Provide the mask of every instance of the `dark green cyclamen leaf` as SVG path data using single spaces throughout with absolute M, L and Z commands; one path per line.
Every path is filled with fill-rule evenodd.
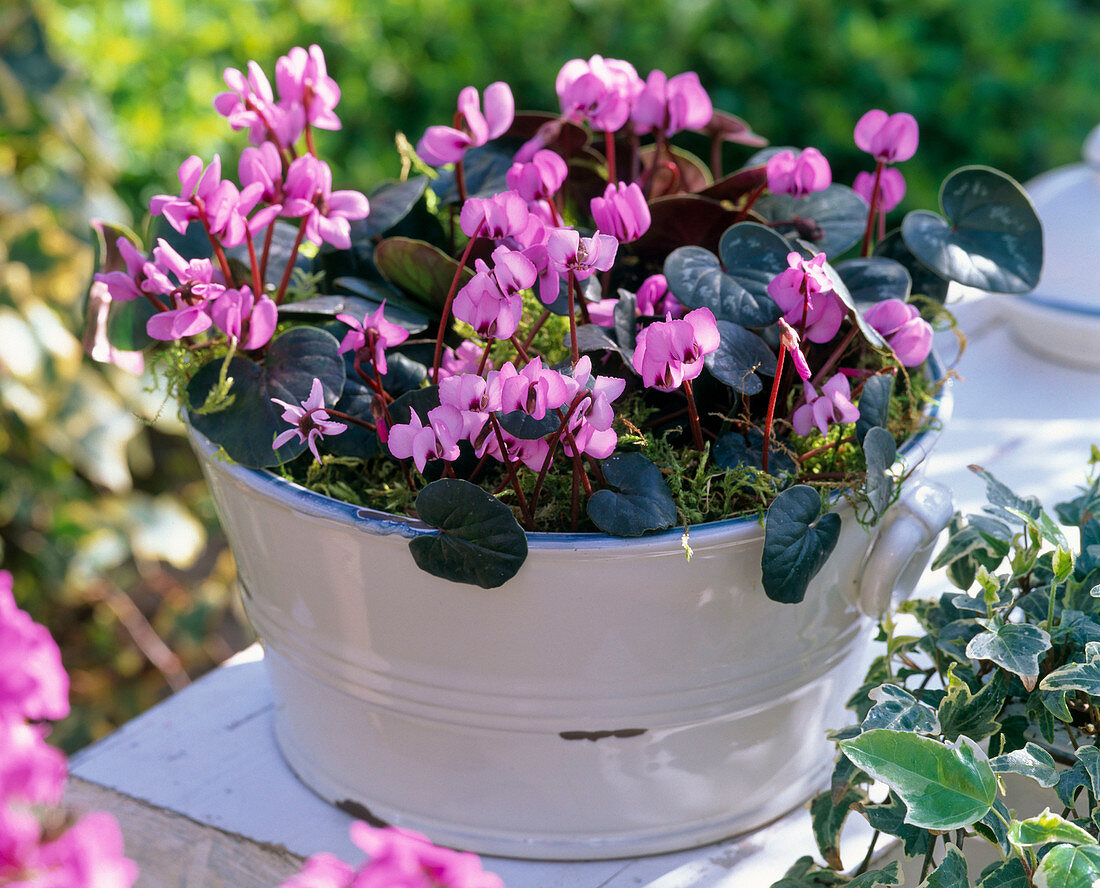
M 632 367 L 632 360 L 636 344 L 637 330 L 637 306 L 636 295 L 620 288 L 618 301 L 613 312 L 613 326 L 616 343 L 626 365 Z
M 404 181 L 393 181 L 380 184 L 369 195 L 370 213 L 366 219 L 363 234 L 368 237 L 372 237 L 383 234 L 407 216 L 426 191 L 428 184 L 427 176 L 417 176 Z
M 1022 623 L 1007 623 L 997 620 L 978 619 L 977 621 L 986 631 L 979 633 L 967 644 L 966 655 L 972 659 L 989 660 L 1006 670 L 1019 676 L 1029 691 L 1033 689 L 1039 673 L 1039 657 L 1052 647 L 1048 632 L 1036 626 Z
M 618 344 L 606 328 L 596 324 L 585 324 L 577 327 L 576 332 L 579 352 L 584 353 L 608 350 L 613 351 L 619 351 Z M 569 338 L 567 333 L 565 341 L 569 342 Z
M 433 385 L 410 391 L 395 399 L 389 406 L 389 414 L 394 424 L 406 424 L 410 422 L 411 416 L 411 411 L 415 411 L 422 423 L 428 423 L 428 412 L 440 405 L 438 385 Z
M 856 422 L 855 429 L 857 438 L 862 445 L 869 430 L 874 427 L 885 427 L 888 421 L 890 400 L 892 396 L 894 378 L 892 374 L 881 374 L 869 377 L 864 384 L 858 405 L 860 415 Z
M 895 793 L 891 792 L 886 802 L 879 805 L 868 805 L 863 809 L 863 813 L 872 828 L 902 840 L 904 854 L 910 857 L 921 856 L 927 852 L 931 837 L 927 830 L 906 823 L 907 807 Z
M 712 252 L 717 252 L 721 236 L 737 219 L 738 213 L 718 201 L 695 195 L 677 195 L 657 198 L 650 203 L 651 223 L 649 230 L 632 246 L 632 252 L 644 259 L 659 262 L 672 251 L 686 244 L 691 244 Z
M 861 768 L 896 792 L 908 808 L 907 818 L 911 824 L 928 829 L 947 830 L 968 827 L 989 812 L 997 795 L 997 781 L 984 752 L 968 737 L 961 737 L 956 745 L 948 745 L 933 739 L 910 733 L 877 729 L 840 743 L 841 750 Z
M 873 427 L 864 436 L 862 444 L 866 463 L 865 492 L 869 503 L 876 518 L 881 517 L 892 501 L 894 493 L 894 482 L 888 472 L 893 465 L 896 457 L 896 445 L 893 437 L 885 428 Z
M 905 268 L 911 279 L 911 293 L 930 299 L 942 305 L 946 299 L 950 282 L 919 261 L 907 248 L 899 230 L 895 230 L 878 243 L 873 252 L 874 257 L 881 257 L 894 260 Z
M 766 165 L 760 164 L 749 167 L 745 167 L 725 176 L 700 192 L 701 196 L 721 201 L 729 201 L 736 204 L 760 187 L 766 184 Z
M 901 686 L 888 683 L 879 686 L 870 692 L 869 697 L 875 702 L 860 726 L 864 731 L 878 728 L 932 734 L 940 734 L 940 727 L 936 710 L 918 700 Z
M 957 847 L 949 846 L 947 852 L 939 865 L 925 880 L 921 882 L 918 888 L 960 888 L 969 884 L 969 876 L 966 861 L 964 857 Z
M 705 357 L 704 362 L 711 374 L 733 389 L 746 395 L 752 395 L 761 391 L 764 385 L 757 375 L 775 376 L 777 364 L 776 357 L 760 337 L 743 327 L 720 319 L 717 323 L 720 338 L 719 349 Z
M 418 536 L 410 540 L 410 551 L 419 568 L 429 573 L 451 581 L 495 589 L 516 575 L 526 558 L 528 549 L 526 535 L 507 506 L 476 485 L 460 479 L 440 479 L 425 486 L 416 497 L 416 511 L 422 520 L 439 530 L 438 534 Z
M 887 350 L 886 340 L 878 332 L 866 322 L 846 284 L 837 271 L 829 263 L 825 263 L 822 270 L 829 279 L 836 297 L 848 311 L 848 315 L 856 324 L 864 340 L 875 349 Z
M 859 789 L 849 789 L 838 799 L 833 799 L 830 793 L 824 791 L 812 800 L 810 807 L 812 831 L 819 851 L 826 862 L 838 870 L 843 869 L 843 864 L 840 857 L 840 835 L 845 821 L 852 807 L 867 802 L 867 793 Z
M 689 309 L 706 307 L 720 320 L 725 320 L 744 327 L 764 327 L 774 323 L 783 313 L 766 293 L 766 283 L 761 286 L 753 286 L 753 293 L 740 281 L 723 271 L 717 256 L 702 247 L 694 246 L 682 246 L 669 253 L 663 269 L 671 291 Z
M 771 301 L 767 293 L 767 287 L 775 276 L 790 267 L 786 256 L 796 248 L 773 229 L 755 222 L 742 222 L 732 226 L 723 233 L 718 254 L 726 271 L 759 300 Z M 763 326 L 759 324 L 741 324 L 745 326 Z
M 271 398 L 277 398 L 296 405 L 309 397 L 314 378 L 321 380 L 325 404 L 334 405 L 341 396 L 345 382 L 344 360 L 337 353 L 338 342 L 330 334 L 317 328 L 299 326 L 270 341 L 261 364 L 237 356 L 229 362 L 227 377 L 233 380 L 228 394 L 232 401 L 231 408 L 209 413 L 200 413 L 195 410 L 205 403 L 208 395 L 218 385 L 222 360 L 212 360 L 198 371 L 187 386 L 190 421 L 195 428 L 226 451 L 231 458 L 242 465 L 257 468 L 273 466 L 296 457 L 307 445 L 294 439 L 276 451 L 271 448 L 274 437 L 290 428 L 282 419 L 283 408 L 273 403 Z
M 279 320 L 295 320 L 318 321 L 324 318 L 334 318 L 339 314 L 349 314 L 360 320 L 377 309 L 382 302 L 350 295 L 325 295 L 294 302 L 285 303 L 279 307 Z M 413 334 L 424 331 L 429 325 L 428 315 L 422 309 L 405 307 L 399 295 L 396 300 L 387 301 L 384 316 L 387 321 L 401 326 Z M 386 285 L 363 282 L 382 290 Z M 342 282 L 352 279 L 342 278 Z
M 1094 888 L 1100 880 L 1100 848 L 1095 844 L 1076 847 L 1068 844 L 1060 844 L 1051 849 L 1043 858 L 1034 874 L 1034 884 L 1043 888 Z
M 561 419 L 556 412 L 549 412 L 539 421 L 520 409 L 504 414 L 498 413 L 497 417 L 502 428 L 515 437 L 524 440 L 532 440 L 542 438 L 555 432 L 561 424 Z
M 324 446 L 326 451 L 335 455 L 366 459 L 379 453 L 381 446 L 376 432 L 352 423 L 346 423 L 348 427 L 344 433 L 324 438 Z M 343 392 L 339 400 L 335 405 L 336 410 L 369 422 L 375 422 L 370 408 L 374 398 L 374 391 L 355 378 L 352 371 L 346 380 Z
M 836 263 L 835 268 L 857 304 L 874 303 L 890 299 L 908 300 L 911 290 L 912 280 L 910 274 L 903 265 L 894 260 L 882 257 L 873 256 L 864 258 L 855 258 Z
M 639 453 L 613 454 L 600 463 L 606 480 L 614 489 L 596 490 L 589 499 L 587 510 L 589 517 L 603 532 L 618 536 L 631 537 L 672 526 L 677 520 L 676 506 L 660 471 L 648 458 Z
M 295 266 L 305 272 L 311 271 L 312 260 L 300 252 L 298 246 L 298 234 L 299 226 L 280 220 L 275 220 L 273 229 L 263 283 L 276 287 L 280 284 L 288 264 L 293 261 Z M 236 247 L 226 249 L 225 253 L 235 276 L 239 282 L 251 283 L 251 262 L 247 244 L 244 243 Z M 264 227 L 253 236 L 254 250 L 258 260 L 262 257 L 268 229 Z
M 743 465 L 763 471 L 763 434 L 754 429 L 747 432 L 747 437 L 738 432 L 729 433 L 718 438 L 713 446 L 712 455 L 717 465 L 725 469 L 735 469 Z M 781 440 L 775 439 L 769 449 L 769 474 L 778 477 L 797 475 L 798 467 L 789 450 Z
M 762 557 L 762 583 L 769 599 L 783 603 L 797 603 L 803 600 L 810 582 L 827 560 L 836 544 L 840 529 L 840 517 L 834 513 L 821 514 L 821 497 L 817 490 L 807 485 L 797 485 L 780 493 L 769 507 L 765 520 L 765 536 Z
M 107 331 L 108 342 L 117 349 L 128 351 L 138 351 L 155 342 L 147 333 L 147 322 L 157 311 L 147 299 L 137 298 L 126 302 L 112 301 L 108 310 Z
M 969 687 L 949 669 L 947 693 L 937 709 L 943 735 L 949 742 L 953 742 L 962 735 L 980 741 L 997 732 L 1001 728 L 997 718 L 1004 706 L 1007 690 L 1003 672 L 997 671 L 977 694 L 972 693 Z
M 423 305 L 406 297 L 395 287 L 383 281 L 348 276 L 335 278 L 333 282 L 334 291 L 338 293 L 346 292 L 371 304 L 374 310 L 385 301 L 386 307 L 385 317 L 395 323 L 399 323 L 412 333 L 418 332 L 435 321 L 435 316 L 425 309 Z
M 1039 685 L 1041 689 L 1052 691 L 1065 691 L 1080 690 L 1092 696 L 1100 696 L 1100 642 L 1088 642 L 1085 648 L 1085 661 L 1070 663 L 1056 669 L 1043 678 Z
M 1054 842 L 1060 842 L 1076 845 L 1085 845 L 1094 844 L 1095 840 L 1087 831 L 1052 812 L 1047 808 L 1039 815 L 1020 821 L 1015 821 L 1010 825 L 1009 836 L 1011 843 L 1020 846 L 1036 846 Z
M 467 151 L 463 163 L 463 170 L 467 197 L 488 198 L 508 189 L 506 175 L 513 162 L 512 157 L 517 146 L 511 146 L 500 139 L 486 145 L 475 147 Z M 439 170 L 438 178 L 432 182 L 431 188 L 438 197 L 441 205 L 446 206 L 460 202 L 460 198 L 453 169 Z
M 427 242 L 400 237 L 392 237 L 379 242 L 374 251 L 374 264 L 385 279 L 419 301 L 438 310 L 442 310 L 459 266 L 458 262 Z M 463 268 L 460 273 L 456 291 L 472 279 L 473 273 L 467 268 Z
M 392 396 L 396 397 L 415 390 L 419 389 L 428 376 L 428 369 L 426 365 L 415 360 L 400 352 L 393 352 L 387 355 L 387 372 L 382 375 L 381 379 L 384 390 Z
M 985 868 L 980 875 L 976 888 L 1031 888 L 1030 880 L 1022 862 L 1016 857 L 1011 859 L 994 863 Z
M 838 256 L 860 241 L 866 225 L 868 206 L 849 186 L 833 183 L 826 189 L 798 198 L 783 194 L 766 194 L 753 205 L 753 209 L 786 236 L 796 237 L 813 245 L 814 249 L 830 256 Z
M 972 166 L 955 171 L 943 182 L 939 199 L 946 220 L 935 213 L 921 210 L 910 212 L 903 221 L 901 230 L 906 246 L 923 263 L 941 275 L 965 285 L 996 292 L 1023 293 L 1030 291 L 1038 283 L 1043 257 L 1043 243 L 1041 223 L 1030 200 L 1022 187 L 1007 175 L 986 167 Z
M 1034 743 L 1028 741 L 1024 748 L 992 758 L 990 764 L 995 773 L 1014 773 L 1031 778 L 1044 787 L 1053 787 L 1058 783 L 1059 773 L 1053 758 L 1046 750 Z

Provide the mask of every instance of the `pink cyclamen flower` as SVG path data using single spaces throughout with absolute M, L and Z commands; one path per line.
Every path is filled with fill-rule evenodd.
M 36 879 L 25 884 L 29 886 L 64 886 L 68 888 L 131 888 L 138 875 L 138 866 L 125 856 L 121 831 L 116 820 L 108 813 L 94 812 L 84 816 L 59 837 L 41 846 L 33 863 Z
M 544 149 L 536 152 L 528 163 L 516 162 L 507 172 L 506 181 L 509 188 L 517 193 L 528 203 L 551 200 L 558 191 L 568 175 L 568 168 L 564 159 L 554 151 Z
M 787 256 L 789 268 L 774 277 L 766 291 L 783 311 L 785 320 L 793 327 L 802 331 L 805 338 L 813 342 L 827 342 L 835 336 L 845 316 L 846 309 L 835 294 L 832 282 L 824 268 L 826 259 L 825 254 L 818 254 L 810 260 L 804 260 L 798 252 L 793 251 Z
M 645 386 L 663 391 L 671 391 L 681 386 L 684 381 L 696 378 L 702 371 L 704 357 L 717 350 L 721 342 L 713 312 L 706 308 L 699 308 L 688 313 L 683 319 L 675 320 L 670 317 L 665 321 L 651 324 L 639 333 L 632 362 L 634 368 L 642 377 Z
M 215 325 L 231 339 L 237 340 L 240 348 L 246 351 L 260 348 L 269 342 L 277 326 L 278 316 L 277 304 L 269 297 L 263 294 L 257 301 L 248 285 L 238 289 L 226 290 L 209 305 L 209 314 Z
M 284 187 L 285 196 L 281 215 L 296 217 L 306 217 L 304 238 L 319 246 L 328 243 L 340 249 L 350 249 L 350 221 L 366 218 L 370 211 L 369 201 L 362 193 L 352 190 L 332 190 L 332 173 L 328 164 L 307 153 L 293 161 L 288 169 Z
M 143 296 L 139 285 L 147 259 L 127 237 L 121 236 L 116 239 L 116 246 L 126 266 L 126 271 L 119 270 L 94 274 L 94 280 L 104 284 L 112 301 L 126 302 Z
M 919 130 L 917 122 L 911 114 L 902 112 L 890 115 L 879 109 L 874 109 L 865 113 L 856 124 L 854 131 L 854 141 L 860 149 L 869 153 L 880 163 L 893 163 L 905 161 L 914 156 L 919 140 Z
M 888 299 L 874 304 L 863 311 L 864 320 L 878 332 L 884 336 L 901 364 L 908 367 L 919 366 L 927 358 L 932 346 L 933 332 L 931 325 L 921 317 L 916 307 L 897 299 Z
M 651 213 L 647 202 L 638 184 L 621 182 L 608 184 L 602 197 L 593 198 L 590 203 L 592 215 L 598 229 L 608 233 L 622 243 L 635 241 L 648 231 L 651 223 Z
M 22 716 L 13 711 L 0 712 L 0 804 L 6 802 L 30 805 L 51 805 L 59 803 L 63 795 L 67 772 L 67 762 L 64 754 L 45 742 L 43 728 L 27 723 Z M 18 671 L 32 680 L 29 669 L 22 665 Z
M 469 340 L 463 340 L 456 350 L 448 346 L 444 348 L 438 377 L 442 390 L 443 380 L 460 374 L 476 372 L 482 356 L 482 352 L 475 343 Z M 491 360 L 486 362 L 486 368 L 491 371 L 494 365 Z
M 826 189 L 831 183 L 831 171 L 828 161 L 817 149 L 811 147 L 803 150 L 797 155 L 791 150 L 781 151 L 769 157 L 766 166 L 768 190 L 776 194 L 787 194 L 800 198 L 812 193 Z
M 845 423 L 855 422 L 859 417 L 859 410 L 850 400 L 851 394 L 848 380 L 842 373 L 838 373 L 825 382 L 820 395 L 809 382 L 804 382 L 805 403 L 795 410 L 791 418 L 793 430 L 800 435 L 807 435 L 815 425 L 822 435 L 826 434 L 829 425 L 836 422 Z
M 150 213 L 154 216 L 163 215 L 170 225 L 181 234 L 185 233 L 190 222 L 199 218 L 199 202 L 203 203 L 212 196 L 221 182 L 221 165 L 219 155 L 215 154 L 210 164 L 204 168 L 201 158 L 193 155 L 183 161 L 178 169 L 177 175 L 181 186 L 179 195 L 156 194 L 150 201 Z
M 808 363 L 801 349 L 801 344 L 798 333 L 781 317 L 778 322 L 781 343 L 790 355 L 799 376 L 803 381 L 809 380 L 811 373 Z
M 326 62 L 321 48 L 315 44 L 309 47 L 308 51 L 301 47 L 294 47 L 276 63 L 276 85 L 279 91 L 280 103 L 284 108 L 297 107 L 304 109 L 304 117 L 310 125 L 327 130 L 340 130 L 341 122 L 333 111 L 340 98 L 340 89 L 334 80 L 328 76 Z
M 305 862 L 301 870 L 280 884 L 279 888 L 351 888 L 356 877 L 355 869 L 334 856 L 326 853 L 311 855 Z
M 167 297 L 171 307 L 150 317 L 146 325 L 147 334 L 152 338 L 163 341 L 173 341 L 197 334 L 210 328 L 213 322 L 209 313 L 211 301 L 225 292 L 226 287 L 213 281 L 214 271 L 210 259 L 185 260 L 163 239 L 158 239 L 158 245 L 153 252 L 153 261 L 144 265 L 141 287 L 144 292 Z
M 274 96 L 269 82 L 261 67 L 254 61 L 249 61 L 247 76 L 235 68 L 224 68 L 223 78 L 230 91 L 218 94 L 214 100 L 215 111 L 226 118 L 234 131 L 249 128 L 249 141 L 255 146 L 267 139 L 275 114 Z
M 369 862 L 362 867 L 361 874 L 371 876 L 355 883 L 363 888 L 397 886 L 415 888 L 504 888 L 503 882 L 495 874 L 483 871 L 477 855 L 436 846 L 424 835 L 415 831 L 396 827 L 373 828 L 360 821 L 351 825 L 352 841 L 368 855 Z M 376 870 L 380 871 L 377 879 L 373 877 Z M 383 870 L 389 878 L 381 875 Z
M 585 280 L 597 271 L 609 271 L 614 263 L 619 242 L 613 237 L 596 231 L 592 238 L 581 238 L 578 232 L 572 229 L 556 229 L 551 231 L 547 239 L 546 248 L 550 267 L 560 275 L 572 273 L 577 281 Z
M 491 408 L 500 410 L 506 413 L 521 411 L 538 420 L 544 419 L 548 411 L 559 409 L 569 400 L 573 386 L 561 373 L 543 365 L 540 357 L 536 357 L 518 371 L 512 363 L 507 361 L 489 381 L 488 402 Z
M 492 254 L 494 265 L 492 271 L 482 259 L 475 260 L 476 275 L 456 294 L 452 309 L 454 317 L 469 324 L 483 336 L 499 339 L 508 339 L 514 334 L 522 314 L 522 298 L 519 293 L 535 284 L 537 271 L 533 263 L 521 253 L 499 245 Z
M 374 312 L 366 314 L 361 322 L 350 314 L 339 314 L 335 317 L 351 328 L 340 343 L 337 354 L 369 348 L 374 365 L 380 375 L 385 375 L 388 371 L 384 349 L 402 344 L 409 337 L 409 331 L 399 325 L 387 321 L 384 316 L 385 300 Z
M 451 405 L 442 404 L 428 412 L 428 425 L 424 424 L 415 410 L 410 410 L 410 422 L 391 425 L 386 442 L 391 454 L 398 459 L 412 458 L 419 472 L 423 472 L 428 459 L 456 460 L 459 455 L 458 441 L 462 439 L 463 419 L 461 412 Z
M 565 63 L 557 76 L 555 86 L 561 105 L 563 116 L 570 121 L 587 121 L 594 129 L 614 132 L 623 127 L 629 118 L 632 103 L 645 86 L 632 65 L 627 62 L 594 55 L 586 62 L 581 59 L 574 59 Z
M 482 145 L 504 134 L 512 125 L 515 109 L 513 96 L 509 86 L 503 82 L 496 82 L 486 87 L 483 115 L 478 89 L 469 85 L 460 92 L 458 100 L 458 113 L 461 118 L 462 130 L 446 126 L 430 126 L 417 145 L 417 154 L 428 164 L 434 166 L 461 162 L 469 148 Z
M 656 274 L 648 277 L 641 283 L 636 294 L 636 306 L 638 314 L 644 316 L 661 316 L 670 315 L 674 318 L 680 318 L 686 313 L 686 309 L 672 293 L 669 288 L 667 280 L 663 274 Z
M 713 104 L 695 72 L 685 72 L 669 78 L 661 71 L 655 70 L 649 74 L 644 87 L 634 100 L 631 116 L 638 133 L 647 133 L 653 130 L 660 130 L 668 138 L 684 129 L 701 129 L 709 123 L 713 115 Z
M 460 227 L 469 238 L 477 235 L 491 239 L 499 239 L 518 236 L 529 228 L 531 220 L 526 201 L 516 191 L 505 191 L 488 198 L 469 198 L 464 204 L 460 213 Z
M 272 401 L 285 409 L 281 419 L 292 424 L 292 428 L 277 435 L 272 444 L 272 449 L 277 450 L 295 437 L 301 442 L 305 442 L 318 462 L 322 461 L 316 444 L 323 436 L 339 434 L 347 429 L 346 424 L 331 420 L 325 408 L 323 388 L 320 380 L 315 377 L 309 396 L 299 405 L 291 404 L 273 397 Z
M 597 459 L 604 459 L 611 455 L 617 445 L 617 434 L 612 427 L 614 412 L 610 405 L 625 391 L 626 380 L 618 377 L 592 376 L 591 358 L 585 354 L 572 369 L 572 380 L 576 390 L 571 399 L 582 393 L 583 397 L 574 411 L 569 426 L 571 440 L 567 437 L 564 442 L 565 454 L 571 457 L 576 451 Z
M 903 198 L 906 192 L 906 184 L 903 174 L 892 166 L 881 169 L 879 188 L 879 210 L 884 213 L 889 212 L 894 209 Z M 852 189 L 870 205 L 874 186 L 875 173 L 861 172 L 857 174 Z
M 12 574 L 7 571 L 0 571 L 0 713 L 11 713 L 33 720 L 65 718 L 69 713 L 69 680 L 62 664 L 60 652 L 48 630 L 31 619 L 30 615 L 16 606 L 13 593 Z

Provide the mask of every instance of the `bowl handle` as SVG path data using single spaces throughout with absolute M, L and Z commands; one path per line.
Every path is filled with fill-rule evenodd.
M 857 603 L 863 613 L 875 619 L 881 618 L 887 608 L 905 599 L 913 590 L 928 562 L 939 534 L 946 527 L 954 512 L 954 502 L 950 489 L 941 484 L 923 479 L 913 479 L 898 501 L 888 511 L 864 561 L 859 578 Z

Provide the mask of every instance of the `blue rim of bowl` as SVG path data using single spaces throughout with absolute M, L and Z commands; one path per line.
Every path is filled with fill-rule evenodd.
M 335 521 L 368 533 L 412 537 L 437 533 L 437 529 L 411 517 L 387 513 L 347 503 L 313 491 L 266 470 L 249 468 L 217 457 L 218 447 L 187 423 L 187 430 L 194 447 L 211 466 L 242 485 L 287 507 L 310 516 Z M 528 546 L 532 549 L 583 549 L 645 547 L 670 541 L 679 544 L 685 528 L 674 528 L 637 537 L 618 537 L 600 533 L 549 532 L 527 532 Z M 904 466 L 911 467 L 927 456 L 951 413 L 953 400 L 950 381 L 938 356 L 932 352 L 927 361 L 930 377 L 937 382 L 943 382 L 938 399 L 929 406 L 925 428 L 902 445 L 897 456 Z M 759 531 L 760 521 L 754 516 L 742 516 L 689 526 L 692 544 L 704 544 L 711 536 L 751 535 Z

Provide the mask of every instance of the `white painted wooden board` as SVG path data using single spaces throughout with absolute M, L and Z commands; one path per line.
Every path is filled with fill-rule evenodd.
M 78 754 L 73 761 L 74 776 L 219 830 L 303 856 L 326 850 L 356 864 L 363 857 L 346 836 L 351 818 L 321 801 L 295 779 L 281 760 L 272 735 L 273 705 L 258 646 Z M 954 489 L 958 506 L 976 511 L 984 501 L 984 485 L 965 468 L 972 462 L 983 465 L 1021 493 L 1037 494 L 1049 506 L 1074 494 L 1083 477 L 1091 444 L 1100 442 L 1100 374 L 1057 366 L 1032 356 L 1013 343 L 999 317 L 997 297 L 962 305 L 960 323 L 972 340 L 957 369 L 964 378 L 955 388 L 955 412 L 928 464 L 928 476 Z M 799 855 L 814 852 L 807 811 L 798 811 L 757 833 L 701 849 L 642 859 L 580 863 L 542 863 L 486 858 L 485 867 L 500 874 L 509 888 L 752 888 L 771 885 Z M 866 830 L 851 831 L 845 857 L 856 863 L 865 846 Z M 924 576 L 917 594 L 936 594 L 946 587 L 942 576 Z M 176 854 L 170 836 L 163 839 L 163 855 Z M 144 831 L 141 843 L 158 841 Z M 952 339 L 939 336 L 944 351 Z

